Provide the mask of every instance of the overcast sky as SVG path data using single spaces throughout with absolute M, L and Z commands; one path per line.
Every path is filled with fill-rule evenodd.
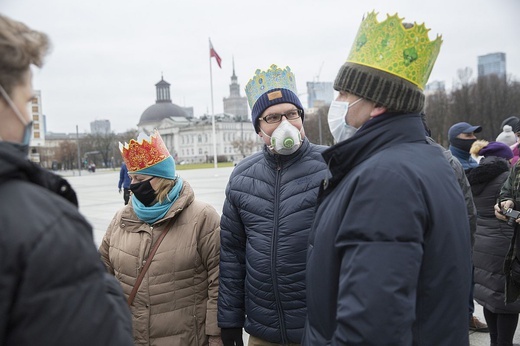
M 51 37 L 53 49 L 42 69 L 35 71 L 34 88 L 41 90 L 43 112 L 47 118 L 47 130 L 54 132 L 74 132 L 78 124 L 80 132 L 90 131 L 90 122 L 97 119 L 110 119 L 113 131 L 120 132 L 136 127 L 143 110 L 156 102 L 155 85 L 163 76 L 171 85 L 172 102 L 181 106 L 194 107 L 195 117 L 212 111 L 209 64 L 209 36 L 222 61 L 222 70 L 212 60 L 214 113 L 223 112 L 223 98 L 228 96 L 233 57 L 242 96 L 245 96 L 244 87 L 257 68 L 266 69 L 273 63 L 282 66 L 289 65 L 295 74 L 298 88 L 303 104 L 307 104 L 306 81 L 333 81 L 338 70 L 347 57 L 363 15 L 372 10 L 379 12 L 379 21 L 396 12 L 407 21 L 427 24 L 432 39 L 440 33 L 444 42 L 429 81 L 444 81 L 449 89 L 456 78 L 458 70 L 469 66 L 473 71 L 473 78 L 477 77 L 477 56 L 496 52 L 506 52 L 507 74 L 520 81 L 520 0 L 434 0 L 428 1 L 406 0 L 367 0 L 359 1 L 335 0 L 265 0 L 259 1 L 239 0 L 90 0 L 86 1 L 62 0 L 0 0 L 0 12 L 46 33 Z

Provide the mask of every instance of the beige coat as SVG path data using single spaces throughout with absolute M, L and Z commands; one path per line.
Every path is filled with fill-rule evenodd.
M 217 325 L 217 306 L 220 242 L 220 218 L 214 208 L 207 204 L 195 200 L 193 190 L 185 180 L 181 193 L 164 218 L 151 225 L 146 224 L 138 219 L 130 203 L 116 214 L 108 228 L 99 250 L 106 267 L 120 281 L 127 299 L 152 247 L 171 217 L 176 220 L 160 245 L 147 272 L 144 277 L 131 308 L 133 319 L 133 332 L 136 345 L 208 345 L 208 335 L 219 335 L 220 331 Z

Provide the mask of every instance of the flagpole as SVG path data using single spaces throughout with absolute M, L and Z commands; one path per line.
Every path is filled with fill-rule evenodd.
M 217 151 L 216 140 L 215 121 L 214 106 L 213 95 L 212 74 L 211 54 L 209 57 L 210 77 L 211 100 L 212 118 L 212 129 L 213 141 L 214 161 L 214 168 L 218 168 L 217 161 Z M 211 42 L 209 38 L 210 46 L 211 49 Z

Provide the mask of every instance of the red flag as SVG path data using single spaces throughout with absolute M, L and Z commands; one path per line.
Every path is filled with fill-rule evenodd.
M 210 40 L 209 42 L 210 44 L 210 58 L 213 57 L 215 58 L 217 63 L 219 67 L 220 69 L 221 67 L 221 60 L 222 60 L 218 54 L 213 47 L 213 46 Z

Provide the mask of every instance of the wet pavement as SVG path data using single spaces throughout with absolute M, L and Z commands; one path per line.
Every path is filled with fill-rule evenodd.
M 119 170 L 106 170 L 100 169 L 93 173 L 82 171 L 80 177 L 77 172 L 61 172 L 66 177 L 76 191 L 78 196 L 81 212 L 94 227 L 94 240 L 97 247 L 100 243 L 108 225 L 117 211 L 124 206 L 123 195 L 118 193 Z M 178 174 L 184 179 L 188 181 L 194 190 L 196 198 L 211 204 L 221 215 L 225 194 L 225 188 L 233 167 L 217 168 L 193 170 L 178 170 Z M 470 332 L 470 346 L 486 346 L 490 344 L 488 333 Z M 482 307 L 475 302 L 475 315 L 484 323 Z M 518 328 L 513 341 L 520 346 L 520 332 Z M 244 340 L 247 340 L 247 334 L 244 334 Z

